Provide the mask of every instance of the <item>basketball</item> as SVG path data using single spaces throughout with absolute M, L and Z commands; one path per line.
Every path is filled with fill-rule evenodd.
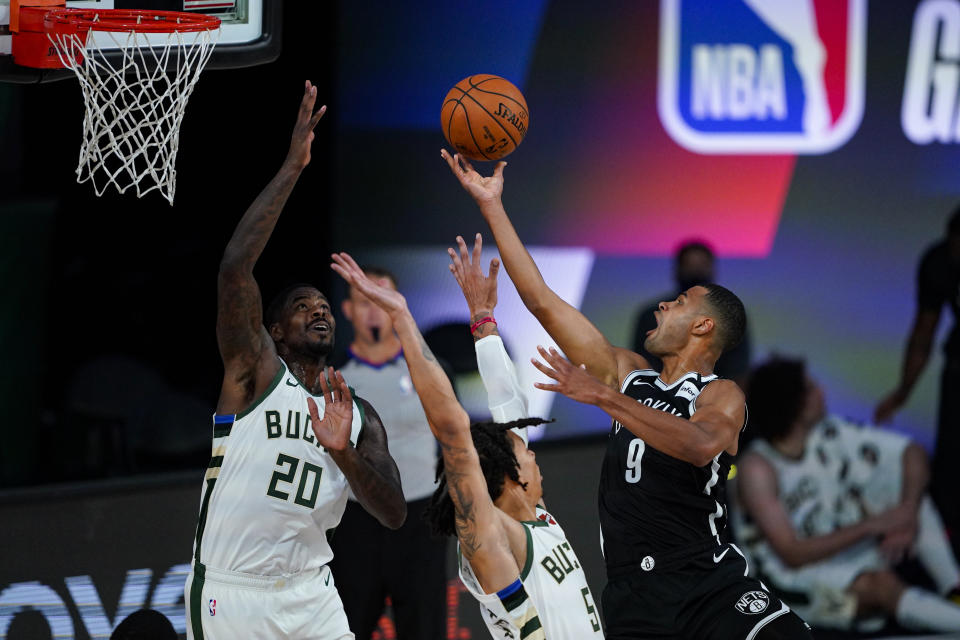
M 524 138 L 529 126 L 529 113 L 525 99 L 517 87 L 503 77 L 487 74 L 476 74 L 461 80 L 447 94 L 441 107 L 441 126 L 446 139 L 456 152 L 472 160 L 499 160 L 514 151 Z

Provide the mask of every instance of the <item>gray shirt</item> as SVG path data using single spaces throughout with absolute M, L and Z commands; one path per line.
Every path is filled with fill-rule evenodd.
M 432 494 L 436 486 L 434 481 L 437 457 L 437 447 L 418 396 L 413 386 L 407 364 L 401 351 L 394 359 L 379 365 L 368 362 L 357 356 L 351 350 L 349 361 L 340 369 L 348 384 L 356 390 L 357 394 L 371 403 L 381 418 L 388 437 L 389 450 L 399 469 L 405 499 L 409 502 L 425 498 Z

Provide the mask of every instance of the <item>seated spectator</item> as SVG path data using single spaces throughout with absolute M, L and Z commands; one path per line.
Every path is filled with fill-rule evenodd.
M 823 391 L 806 373 L 804 361 L 775 358 L 753 370 L 748 387 L 749 426 L 756 436 L 740 459 L 732 497 L 737 498 L 734 532 L 757 576 L 813 626 L 853 630 L 878 630 L 889 618 L 908 630 L 947 632 L 960 630 L 960 570 L 949 546 L 940 518 L 926 492 L 929 473 L 925 451 L 902 435 L 859 425 L 826 413 Z M 892 568 L 907 555 L 915 555 L 942 596 L 904 583 Z

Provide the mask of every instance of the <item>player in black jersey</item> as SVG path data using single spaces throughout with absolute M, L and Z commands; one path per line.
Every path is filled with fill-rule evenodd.
M 744 395 L 733 381 L 718 379 L 712 372 L 720 353 L 739 342 L 746 322 L 742 304 L 729 290 L 714 284 L 692 287 L 672 301 L 659 304 L 656 328 L 648 333 L 645 347 L 664 361 L 659 374 L 638 354 L 613 346 L 587 318 L 548 287 L 505 212 L 501 199 L 505 162 L 499 162 L 490 178 L 479 175 L 465 159 L 444 152 L 440 153 L 465 190 L 473 197 L 494 234 L 504 265 L 525 304 L 576 367 L 554 350 L 538 349 L 546 364 L 533 362 L 556 383 L 537 386 L 602 408 L 614 418 L 602 471 L 598 503 L 608 579 L 602 601 L 608 638 L 683 638 L 693 640 L 811 638 L 808 626 L 759 582 L 747 577 L 746 561 L 735 545 L 722 543 L 720 535 L 726 523 L 725 485 L 731 457 L 737 453 L 739 434 L 746 422 Z

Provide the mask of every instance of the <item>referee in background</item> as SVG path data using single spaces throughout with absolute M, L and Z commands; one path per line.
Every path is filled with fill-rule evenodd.
M 353 339 L 348 349 L 347 360 L 339 369 L 357 392 L 376 406 L 388 435 L 390 451 L 399 468 L 408 514 L 404 525 L 398 530 L 389 530 L 371 516 L 351 497 L 331 543 L 335 556 L 330 565 L 352 630 L 359 640 L 369 640 L 385 608 L 385 598 L 390 597 L 398 640 L 414 640 L 445 637 L 446 540 L 433 537 L 421 516 L 435 488 L 436 444 L 411 380 L 400 342 L 386 313 L 361 293 L 351 288 L 341 310 L 353 329 Z M 371 279 L 396 289 L 396 278 L 385 269 L 369 267 L 363 270 Z

